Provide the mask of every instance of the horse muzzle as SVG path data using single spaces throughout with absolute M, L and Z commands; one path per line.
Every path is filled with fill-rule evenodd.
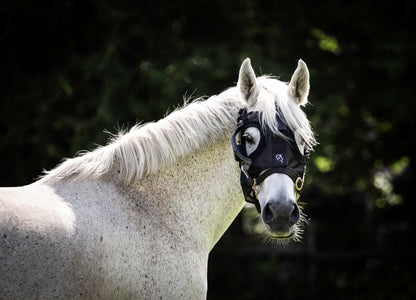
M 261 215 L 264 223 L 270 234 L 273 238 L 280 239 L 284 239 L 292 237 L 295 233 L 295 224 L 299 221 L 300 217 L 300 212 L 299 208 L 297 204 L 294 200 L 288 199 L 283 199 L 272 199 L 266 202 L 261 211 Z

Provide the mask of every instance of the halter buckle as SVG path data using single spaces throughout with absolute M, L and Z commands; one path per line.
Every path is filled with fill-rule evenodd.
M 299 177 L 298 177 L 295 182 L 295 187 L 298 192 L 300 192 L 303 187 L 303 180 Z
M 256 178 L 254 178 L 253 181 L 252 190 L 253 190 L 256 197 L 257 198 L 259 191 L 259 186 L 257 185 Z
M 300 196 L 300 192 L 303 187 L 303 183 L 304 183 L 302 179 L 299 177 L 298 177 L 295 182 L 296 196 L 296 201 L 297 203 Z

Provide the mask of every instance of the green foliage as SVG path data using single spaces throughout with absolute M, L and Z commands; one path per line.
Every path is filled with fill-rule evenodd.
M 236 83 L 238 67 L 244 57 L 251 57 L 257 73 L 281 75 L 281 80 L 289 80 L 300 56 L 307 62 L 311 72 L 311 105 L 306 108 L 320 141 L 308 173 L 308 182 L 326 193 L 338 194 L 353 191 L 365 192 L 375 201 L 381 194 L 372 182 L 375 160 L 387 165 L 407 156 L 406 168 L 412 167 L 414 160 L 409 144 L 413 121 L 409 112 L 412 95 L 411 83 L 414 45 L 411 33 L 399 29 L 410 24 L 405 7 L 397 9 L 398 17 L 389 14 L 390 3 L 379 4 L 375 11 L 369 3 L 359 3 L 365 9 L 355 10 L 355 2 L 342 5 L 332 3 L 322 7 L 311 4 L 298 5 L 285 1 L 244 1 L 237 5 L 221 1 L 144 2 L 140 3 L 125 1 L 115 4 L 111 1 L 55 2 L 50 6 L 33 5 L 26 1 L 16 1 L 1 8 L 2 21 L 6 22 L 0 43 L 2 49 L 1 98 L 3 136 L 0 150 L 2 155 L 10 158 L 3 166 L 2 184 L 26 184 L 44 168 L 52 168 L 63 156 L 73 156 L 78 150 L 94 148 L 96 144 L 105 144 L 107 136 L 103 130 L 114 132 L 134 124 L 158 119 L 182 103 L 182 99 L 218 93 Z M 321 13 L 324 7 L 329 11 L 337 11 L 337 18 Z M 385 22 L 385 18 L 394 18 L 394 22 Z M 409 135 L 404 141 L 403 132 Z
M 414 181 L 415 152 L 412 145 L 415 135 L 414 115 L 415 21 L 411 2 L 371 1 L 325 1 L 321 3 L 289 1 L 244 0 L 238 2 L 214 0 L 210 1 L 95 1 L 49 1 L 47 5 L 34 1 L 17 0 L 4 3 L 0 8 L 0 126 L 1 186 L 29 184 L 44 169 L 51 169 L 64 157 L 72 157 L 78 150 L 91 149 L 98 144 L 105 144 L 108 136 L 104 131 L 116 132 L 137 123 L 156 120 L 183 103 L 183 98 L 217 94 L 236 83 L 239 65 L 245 57 L 251 57 L 256 74 L 275 74 L 285 81 L 289 80 L 299 57 L 307 63 L 311 73 L 310 105 L 305 108 L 320 143 L 308 164 L 303 200 L 312 203 L 308 208 L 316 218 L 334 214 L 328 207 L 344 204 L 341 218 L 349 204 L 365 211 L 367 218 L 381 218 L 392 211 L 411 214 L 412 208 L 410 192 Z M 317 243 L 325 244 L 327 235 L 336 244 L 326 226 L 320 226 Z M 338 275 L 334 286 L 350 288 L 344 276 Z M 260 269 L 267 273 L 269 265 L 258 265 Z

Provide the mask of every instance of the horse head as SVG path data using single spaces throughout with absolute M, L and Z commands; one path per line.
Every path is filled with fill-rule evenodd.
M 302 188 L 306 163 L 309 156 L 309 151 L 316 143 L 309 122 L 300 107 L 306 104 L 309 91 L 309 74 L 306 64 L 300 59 L 289 84 L 284 83 L 274 78 L 268 77 L 261 77 L 257 78 L 249 60 L 247 58 L 241 66 L 239 74 L 238 87 L 246 106 L 240 110 L 237 128 L 233 135 L 232 140 L 235 156 L 240 165 L 241 171 L 241 183 L 246 201 L 254 203 L 261 216 L 269 235 L 275 240 L 286 240 L 298 237 L 301 232 L 302 214 L 298 202 L 299 195 Z

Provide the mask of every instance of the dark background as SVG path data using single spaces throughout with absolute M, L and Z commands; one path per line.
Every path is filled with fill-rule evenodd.
M 244 210 L 211 253 L 209 267 L 209 299 L 378 299 L 412 299 L 416 296 L 414 199 L 411 194 L 415 180 L 415 75 L 415 17 L 411 2 L 354 0 L 350 1 L 267 1 L 263 0 L 121 1 L 96 0 L 78 1 L 28 1 L 16 0 L 1 4 L 0 12 L 0 186 L 28 185 L 45 169 L 51 169 L 64 157 L 71 157 L 79 150 L 92 149 L 98 144 L 105 144 L 108 136 L 103 129 L 114 133 L 139 121 L 155 120 L 182 103 L 182 95 L 199 96 L 217 94 L 236 83 L 240 64 L 244 58 L 249 57 L 257 74 L 273 74 L 288 82 L 300 57 L 307 63 L 311 74 L 310 105 L 305 108 L 320 142 L 308 166 L 306 186 L 302 196 L 310 222 L 305 231 L 304 242 L 282 247 L 265 244 L 250 226 L 249 210 Z

